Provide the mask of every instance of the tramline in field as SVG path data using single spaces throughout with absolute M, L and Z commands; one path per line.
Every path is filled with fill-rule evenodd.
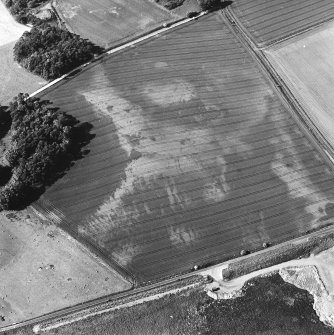
M 75 164 L 66 176 L 50 187 L 35 206 L 46 218 L 55 221 L 76 236 L 87 241 L 103 252 L 106 257 L 115 260 L 138 278 L 139 282 L 155 280 L 189 270 L 194 266 L 220 261 L 239 255 L 241 249 L 252 250 L 260 248 L 264 242 L 275 243 L 292 238 L 332 222 L 334 201 L 334 182 L 333 173 L 315 147 L 301 131 L 289 112 L 273 91 L 261 69 L 239 40 L 223 22 L 219 13 L 209 15 L 105 59 L 88 67 L 80 74 L 47 90 L 40 96 L 52 101 L 63 111 L 70 113 L 83 122 L 90 122 L 96 135 L 88 146 L 89 154 Z
M 334 19 L 334 2 L 331 0 L 287 0 L 280 1 L 274 0 L 237 0 L 232 3 L 231 8 L 241 23 L 247 30 L 250 35 L 258 45 L 266 45 L 303 31 L 323 22 Z

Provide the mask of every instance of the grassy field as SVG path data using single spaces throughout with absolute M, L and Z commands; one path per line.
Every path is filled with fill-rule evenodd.
M 309 28 L 324 21 L 334 18 L 334 2 L 331 0 L 285 0 L 281 1 L 273 0 L 237 0 L 232 2 L 232 8 L 238 18 L 256 42 L 261 45 L 269 43 L 283 38 L 295 33 Z
M 0 213 L 0 315 L 4 317 L 6 321 L 0 321 L 1 326 L 21 321 L 76 304 L 105 295 L 128 289 L 132 286 L 118 274 L 109 269 L 94 258 L 73 239 L 57 227 L 53 225 L 42 225 L 32 212 L 23 211 L 18 213 Z
M 333 131 L 334 127 L 334 97 L 332 92 L 332 88 L 334 84 L 334 24 L 332 23 L 311 32 L 265 50 L 265 54 L 280 76 L 288 86 L 290 90 L 301 104 L 315 125 L 330 143 L 334 147 L 334 135 Z
M 28 28 L 25 26 L 17 23 L 7 10 L 2 1 L 0 1 L 0 60 L 1 64 L 0 71 L 0 104 L 5 105 L 16 95 L 21 92 L 25 92 L 32 93 L 46 83 L 41 77 L 34 76 L 14 62 L 13 57 L 13 47 L 18 39 Z
M 195 290 L 170 296 L 144 304 L 97 316 L 42 333 L 46 335 L 90 335 L 95 333 L 101 335 L 225 335 L 266 335 L 270 334 L 301 335 L 322 335 L 333 334 L 334 330 L 322 324 L 312 307 L 313 297 L 305 291 L 283 281 L 280 276 L 277 274 L 271 277 L 252 279 L 244 289 L 244 296 L 235 299 L 215 301 L 208 297 L 203 291 Z M 23 330 L 8 332 L 8 335 L 29 335 L 33 332 L 27 328 Z
M 13 60 L 13 49 L 15 42 L 14 42 L 1 46 L 0 47 L 0 59 L 1 63 L 0 72 L 0 105 L 7 105 L 12 98 L 21 92 L 28 93 L 32 93 L 47 83 L 43 78 L 37 76 L 30 73 Z
M 28 28 L 25 26 L 16 22 L 7 9 L 2 1 L 0 1 L 0 46 L 4 45 L 17 40 Z
M 91 153 L 74 165 L 65 177 L 52 186 L 35 206 L 47 219 L 58 222 L 75 236 L 86 240 L 135 274 L 140 281 L 154 280 L 191 269 L 194 265 L 220 261 L 239 255 L 241 249 L 260 249 L 263 242 L 276 243 L 333 222 L 334 180 L 332 172 L 273 92 L 257 64 L 217 14 L 211 14 L 164 35 L 96 63 L 75 77 L 44 92 L 43 97 L 52 100 L 54 104 L 82 121 L 90 122 L 96 135 L 87 148 Z
M 56 8 L 62 18 L 70 30 L 78 34 L 83 38 L 87 38 L 96 44 L 105 47 L 109 47 L 116 43 L 119 43 L 125 40 L 155 28 L 178 17 L 172 14 L 166 9 L 158 5 L 152 0 L 62 0 L 57 0 L 56 4 Z

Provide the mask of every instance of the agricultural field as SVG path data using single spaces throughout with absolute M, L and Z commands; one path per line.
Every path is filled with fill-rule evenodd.
M 84 38 L 87 38 L 94 43 L 103 47 L 109 47 L 115 44 L 123 42 L 127 39 L 134 37 L 153 29 L 163 24 L 163 23 L 172 21 L 179 17 L 171 13 L 166 9 L 158 5 L 152 0 L 61 0 L 57 0 L 55 7 L 58 13 L 67 25 L 68 29 Z
M 131 288 L 131 284 L 124 279 L 117 273 L 91 255 L 85 248 L 63 231 L 54 225 L 42 225 L 40 220 L 30 211 L 4 213 L 0 213 L 0 316 L 5 317 L 0 322 L 0 326 L 4 326 L 77 304 L 92 299 Z
M 92 64 L 80 73 L 40 94 L 41 98 L 49 99 L 63 111 L 70 113 L 83 122 L 92 123 L 95 137 L 86 148 L 90 152 L 74 165 L 66 175 L 47 190 L 34 207 L 47 220 L 53 221 L 81 240 L 94 246 L 108 258 L 114 260 L 136 276 L 139 283 L 155 280 L 188 271 L 196 264 L 202 265 L 238 256 L 241 249 L 252 250 L 259 249 L 264 242 L 277 243 L 333 223 L 334 191 L 334 179 L 333 172 L 322 156 L 300 129 L 293 117 L 275 93 L 257 63 L 217 13 L 208 15 L 146 42 Z
M 308 116 L 332 146 L 334 146 L 334 98 L 332 90 L 334 83 L 334 23 L 330 23 L 319 28 L 269 48 L 264 51 L 266 56 L 273 66 L 279 75 L 284 81 L 306 112 Z
M 248 31 L 257 44 L 264 45 L 284 38 L 328 20 L 334 19 L 334 2 L 331 0 L 285 0 L 281 1 L 273 0 L 237 0 L 232 3 L 232 9 L 236 16 L 242 24 Z
M 43 79 L 30 73 L 14 62 L 13 55 L 13 48 L 15 43 L 28 28 L 27 27 L 16 22 L 8 11 L 2 1 L 0 1 L 0 60 L 1 64 L 0 71 L 0 104 L 5 105 L 16 95 L 21 92 L 25 92 L 32 93 L 46 83 Z

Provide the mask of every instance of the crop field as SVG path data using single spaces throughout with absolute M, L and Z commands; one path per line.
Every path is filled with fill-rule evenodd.
M 237 0 L 232 2 L 232 8 L 235 14 L 253 38 L 258 45 L 267 44 L 294 34 L 309 28 L 320 23 L 334 18 L 334 2 L 331 0 L 286 0 L 279 1 L 275 0 Z
M 265 50 L 265 54 L 283 80 L 300 103 L 311 119 L 316 126 L 329 142 L 334 147 L 334 98 L 332 89 L 334 84 L 334 23 L 330 24 L 288 41 Z
M 275 94 L 262 71 L 243 45 L 223 22 L 220 14 L 211 14 L 136 46 L 109 57 L 86 68 L 83 72 L 43 93 L 42 98 L 50 99 L 54 104 L 82 121 L 92 123 L 95 137 L 87 147 L 89 154 L 75 164 L 65 176 L 51 187 L 34 206 L 47 219 L 57 222 L 76 236 L 89 242 L 130 271 L 141 281 L 149 281 L 187 271 L 195 265 L 225 260 L 237 256 L 241 249 L 254 250 L 260 248 L 263 242 L 275 243 L 303 234 L 308 230 L 333 223 L 334 191 L 333 173 Z
M 165 22 L 173 21 L 177 17 L 171 14 L 167 9 L 157 5 L 154 1 L 146 0 L 57 0 L 56 9 L 70 30 L 84 38 L 87 38 L 96 44 L 105 47 L 109 47 L 114 44 L 122 42 L 128 38 L 133 37 L 157 27 Z

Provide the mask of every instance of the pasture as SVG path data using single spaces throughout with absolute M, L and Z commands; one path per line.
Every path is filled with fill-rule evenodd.
M 257 44 L 264 45 L 284 38 L 323 22 L 334 18 L 334 2 L 331 0 L 285 0 L 281 1 L 273 0 L 237 0 L 232 3 L 233 11 L 239 20 L 248 31 Z
M 279 75 L 285 82 L 291 91 L 307 113 L 311 120 L 330 143 L 334 147 L 334 98 L 332 90 L 334 83 L 334 24 L 331 23 L 323 27 L 312 31 L 297 38 L 292 39 L 265 50 L 265 54 Z
M 0 241 L 1 245 L 0 262 L 0 315 L 4 317 L 6 321 L 0 321 L 2 326 L 18 322 L 92 299 L 128 289 L 132 286 L 117 273 L 111 270 L 93 257 L 86 250 L 67 234 L 56 226 L 42 224 L 32 212 L 25 211 L 17 213 L 0 213 Z
M 81 73 L 43 92 L 40 97 L 49 99 L 63 111 L 72 114 L 81 121 L 91 123 L 96 136 L 87 147 L 89 154 L 75 164 L 67 174 L 50 188 L 34 206 L 45 218 L 57 223 L 76 237 L 93 245 L 108 258 L 116 261 L 136 276 L 140 282 L 155 280 L 188 271 L 195 265 L 202 265 L 238 256 L 241 249 L 252 250 L 259 249 L 264 242 L 275 243 L 301 235 L 309 230 L 333 223 L 334 191 L 333 173 L 317 150 L 300 129 L 286 107 L 281 102 L 257 64 L 239 40 L 223 22 L 220 14 L 211 14 L 90 65 Z
M 15 95 L 21 92 L 28 93 L 32 93 L 43 86 L 47 83 L 44 79 L 29 72 L 20 66 L 18 63 L 14 62 L 13 55 L 13 48 L 16 42 L 13 42 L 0 47 L 0 60 L 2 65 L 0 68 L 0 104 L 5 105 L 9 103 Z
M 165 22 L 173 21 L 177 17 L 172 14 L 166 9 L 149 0 L 57 0 L 56 5 L 57 11 L 66 24 L 69 29 L 83 38 L 87 38 L 97 45 L 104 47 L 109 47 L 114 44 L 123 42 L 127 39 L 141 34 L 157 27 Z

